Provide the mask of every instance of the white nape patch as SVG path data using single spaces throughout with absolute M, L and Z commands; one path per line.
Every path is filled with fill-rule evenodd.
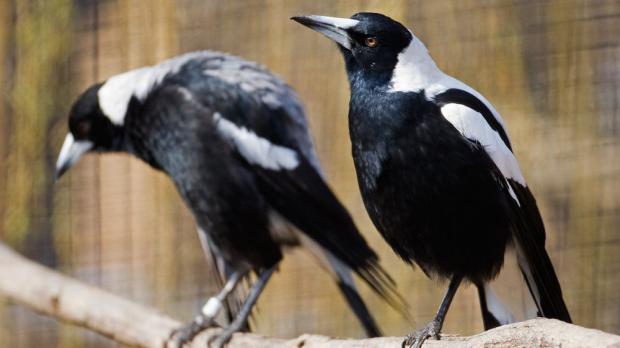
M 132 97 L 135 96 L 139 99 L 143 98 L 151 89 L 155 82 L 156 76 L 152 74 L 152 67 L 147 67 L 134 70 L 109 78 L 98 91 L 99 105 L 104 115 L 108 117 L 113 124 L 121 126 L 123 125 L 128 105 Z
M 497 297 L 488 283 L 484 285 L 485 296 L 487 308 L 499 322 L 502 325 L 504 325 L 515 322 L 514 317 L 511 312 L 505 304 Z
M 505 177 L 512 179 L 525 186 L 525 180 L 521 172 L 517 161 L 514 155 L 505 144 L 498 133 L 492 129 L 480 113 L 462 104 L 447 104 L 441 108 L 441 112 L 448 121 L 467 138 L 478 141 L 483 146 L 486 151 Z M 511 191 L 511 195 L 516 199 L 515 193 Z
M 202 313 L 208 318 L 213 318 L 215 317 L 222 307 L 222 303 L 219 299 L 215 297 L 211 297 L 205 304 L 202 309 Z
M 439 81 L 445 75 L 437 66 L 430 55 L 425 45 L 411 32 L 412 39 L 409 45 L 397 56 L 397 63 L 394 69 L 390 84 L 389 92 L 417 92 L 423 89 L 428 89 L 428 87 Z
M 121 126 L 123 125 L 128 106 L 132 96 L 137 98 L 140 101 L 144 101 L 152 89 L 163 81 L 166 76 L 176 73 L 182 66 L 190 60 L 207 54 L 202 52 L 193 52 L 187 54 L 166 60 L 156 65 L 136 69 L 117 75 L 110 77 L 101 87 L 98 92 L 99 105 L 105 116 L 107 116 L 113 124 Z
M 214 119 L 217 129 L 221 135 L 233 142 L 239 152 L 249 163 L 262 166 L 267 169 L 276 170 L 284 169 L 291 170 L 297 167 L 299 163 L 296 152 L 294 150 L 281 146 L 273 144 L 266 139 L 262 138 L 243 127 L 239 127 L 232 122 L 222 117 L 219 113 L 214 113 Z
M 398 56 L 398 60 L 393 72 L 390 84 L 389 92 L 417 92 L 424 90 L 426 98 L 431 100 L 437 95 L 449 89 L 461 89 L 473 95 L 481 101 L 487 106 L 499 123 L 505 129 L 504 121 L 492 104 L 483 96 L 477 91 L 461 81 L 446 74 L 438 68 L 436 64 L 430 55 L 425 45 L 411 32 L 412 40 L 409 45 Z
M 436 65 L 425 46 L 412 32 L 412 42 L 400 53 L 391 79 L 389 92 L 419 92 L 423 90 L 426 98 L 430 100 L 449 89 L 458 89 L 468 92 L 480 100 L 491 112 L 502 128 L 506 129 L 503 120 L 492 104 L 478 92 L 461 81 L 443 73 Z M 461 104 L 447 104 L 441 108 L 442 113 L 447 120 L 455 126 L 465 137 L 476 140 L 482 145 L 505 177 L 513 179 L 526 187 L 525 180 L 520 170 L 518 163 L 511 150 L 506 146 L 498 133 L 492 129 L 480 113 Z M 509 194 L 520 206 L 517 196 L 512 188 L 507 182 Z

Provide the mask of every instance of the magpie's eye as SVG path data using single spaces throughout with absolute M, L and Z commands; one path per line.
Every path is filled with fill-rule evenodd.
M 378 40 L 374 37 L 367 37 L 365 40 L 365 45 L 372 48 L 376 46 L 378 44 Z
M 87 120 L 83 121 L 79 122 L 76 127 L 76 132 L 77 132 L 76 136 L 80 138 L 87 138 L 91 130 L 92 126 L 91 122 Z

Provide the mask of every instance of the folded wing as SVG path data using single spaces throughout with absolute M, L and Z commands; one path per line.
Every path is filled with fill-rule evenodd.
M 218 130 L 222 136 L 230 141 L 245 164 L 256 176 L 260 191 L 272 207 L 304 233 L 349 267 L 363 279 L 378 293 L 401 311 L 405 308 L 400 298 L 396 293 L 393 282 L 378 263 L 378 257 L 368 245 L 357 229 L 351 217 L 329 188 L 318 171 L 298 149 L 277 144 L 275 140 L 259 136 L 251 130 L 236 124 L 219 113 L 214 118 Z
M 568 322 L 572 322 L 563 299 L 559 282 L 544 246 L 545 242 L 545 231 L 543 222 L 533 195 L 527 186 L 516 159 L 512 151 L 510 141 L 498 115 L 494 115 L 483 102 L 469 92 L 457 89 L 450 89 L 434 97 L 435 101 L 439 107 L 444 118 L 449 122 L 469 141 L 479 144 L 485 150 L 505 179 L 504 187 L 508 196 L 512 212 L 513 237 L 516 245 L 519 265 L 541 316 L 559 319 Z

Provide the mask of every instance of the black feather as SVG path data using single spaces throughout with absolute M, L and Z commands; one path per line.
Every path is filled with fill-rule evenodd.
M 365 304 L 358 293 L 356 289 L 352 288 L 344 282 L 340 281 L 337 284 L 347 302 L 361 322 L 364 328 L 367 337 L 378 337 L 382 336 L 381 330 L 380 330 Z
M 259 179 L 260 190 L 267 200 L 278 212 L 311 238 L 352 269 L 356 273 L 378 294 L 405 316 L 407 306 L 396 290 L 394 282 L 384 269 L 379 265 L 377 255 L 368 245 L 357 229 L 353 221 L 348 213 L 325 183 L 320 175 L 305 158 L 299 157 L 300 163 L 294 170 L 284 170 L 274 171 L 255 166 L 253 168 Z
M 284 231 L 281 239 L 274 216 L 284 216 L 284 225 L 292 224 L 357 273 L 379 294 L 401 311 L 406 309 L 397 293 L 393 282 L 379 265 L 377 256 L 365 242 L 347 212 L 327 186 L 321 174 L 301 104 L 293 91 L 285 83 L 255 63 L 217 52 L 205 51 L 186 54 L 99 84 L 86 91 L 75 104 L 70 119 L 71 132 L 81 132 L 77 138 L 93 142 L 97 151 L 125 151 L 133 154 L 170 177 L 214 248 L 208 250 L 213 259 L 223 259 L 227 267 L 240 272 L 254 270 L 257 274 L 274 267 L 282 258 L 282 247 L 301 244 L 294 231 Z M 278 160 L 274 154 L 259 152 L 272 145 L 286 148 L 300 159 L 300 165 L 292 170 L 268 170 L 278 168 L 265 163 Z M 378 331 L 363 303 L 353 288 L 340 288 L 369 332 L 375 335 Z M 229 319 L 238 311 L 243 294 L 235 293 L 227 304 Z M 224 284 L 230 273 L 221 268 L 217 271 L 220 285 Z
M 433 102 L 426 99 L 423 93 L 391 93 L 370 95 L 369 90 L 354 90 L 350 106 L 349 118 L 354 160 L 361 191 L 370 217 L 392 248 L 407 262 L 415 261 L 425 272 L 445 277 L 460 273 L 475 281 L 492 279 L 499 271 L 504 261 L 504 252 L 510 238 L 508 210 L 503 204 L 502 175 L 495 171 L 495 165 L 481 145 L 462 136 L 442 115 L 439 107 Z
M 460 89 L 453 88 L 445 91 L 435 96 L 434 99 L 439 107 L 452 103 L 464 105 L 481 114 L 489 126 L 498 133 L 506 146 L 512 151 L 511 143 L 505 130 L 491 111 L 480 99 L 468 92 Z
M 540 315 L 549 318 L 554 318 L 568 322 L 572 322 L 568 309 L 563 299 L 562 290 L 550 259 L 545 249 L 545 229 L 535 200 L 529 188 L 509 178 L 508 182 L 515 193 L 520 205 L 513 201 L 514 223 L 513 233 L 520 259 L 519 261 L 522 272 L 538 308 Z M 531 271 L 532 279 L 527 276 L 525 266 Z M 534 288 L 540 294 L 540 300 L 534 294 Z

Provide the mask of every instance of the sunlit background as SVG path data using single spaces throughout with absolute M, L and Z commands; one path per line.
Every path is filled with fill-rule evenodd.
M 351 213 L 410 303 L 414 323 L 407 323 L 362 285 L 363 294 L 387 335 L 402 335 L 432 318 L 446 285 L 426 278 L 420 270 L 408 267 L 397 259 L 372 226 L 362 205 L 353 170 L 347 129 L 348 87 L 341 57 L 331 42 L 288 19 L 297 14 L 348 16 L 360 11 L 382 12 L 406 24 L 426 43 L 440 67 L 483 92 L 505 118 L 521 166 L 538 200 L 548 231 L 547 243 L 575 323 L 620 334 L 620 5 L 619 0 L 477 1 L 329 1 L 85 0 L 0 0 L 0 235 L 3 241 L 30 257 L 64 273 L 159 310 L 182 321 L 191 319 L 209 294 L 215 293 L 191 217 L 168 178 L 128 155 L 89 155 L 54 185 L 52 167 L 67 128 L 66 114 L 74 98 L 87 86 L 115 74 L 188 51 L 204 49 L 220 50 L 260 62 L 292 84 L 304 101 L 316 145 L 329 182 Z M 298 251 L 288 255 L 259 302 L 255 328 L 259 333 L 284 337 L 310 333 L 361 338 L 363 332 L 330 279 L 305 252 Z M 36 314 L 0 297 L 0 347 L 109 347 L 113 341 Z M 444 326 L 447 333 L 471 334 L 483 330 L 475 289 L 469 285 L 460 289 Z M 516 313 L 523 313 L 525 289 L 513 264 L 509 263 L 495 287 Z

